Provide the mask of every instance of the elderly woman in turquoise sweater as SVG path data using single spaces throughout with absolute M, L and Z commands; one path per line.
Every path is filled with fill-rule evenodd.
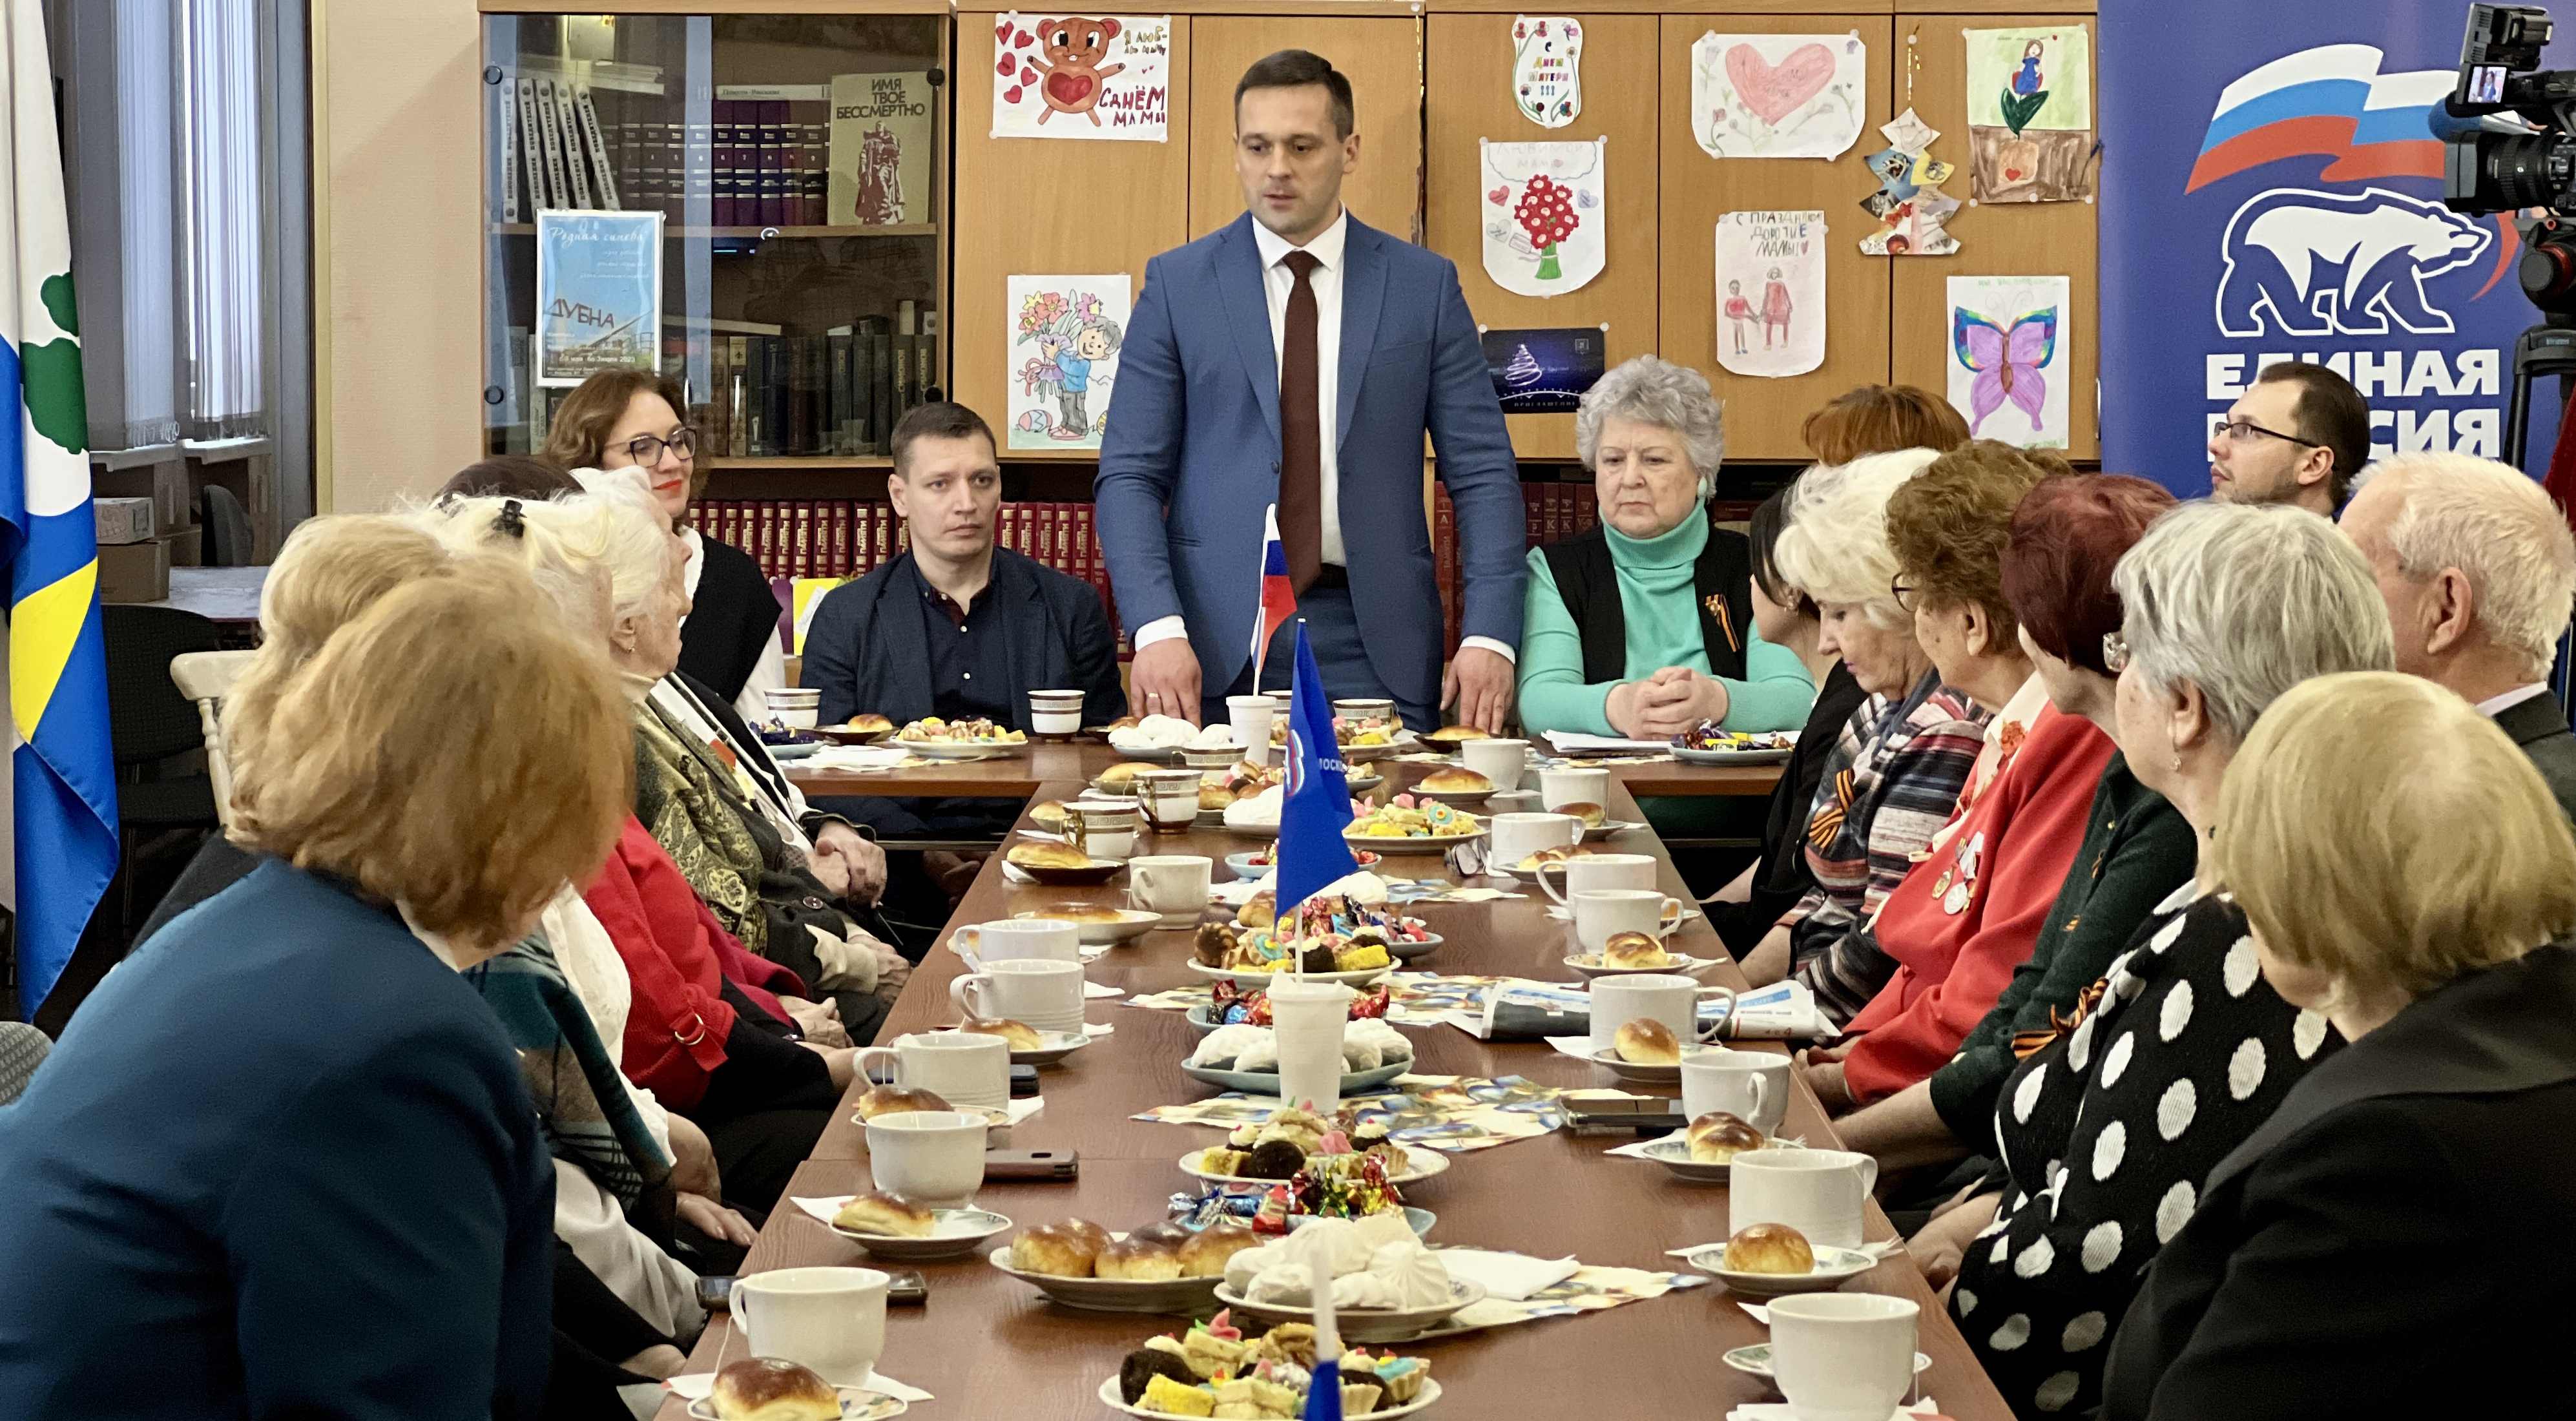
M 1748 540 L 1740 533 L 1713 527 L 1706 507 L 1724 451 L 1723 413 L 1706 379 L 1696 371 L 1646 354 L 1610 370 L 1581 400 L 1576 424 L 1577 452 L 1594 476 L 1600 520 L 1594 529 L 1530 552 L 1525 623 L 1518 663 L 1520 719 L 1530 732 L 1561 730 L 1661 740 L 1711 721 L 1734 731 L 1796 730 L 1804 726 L 1816 694 L 1814 676 L 1793 649 L 1765 642 L 1754 625 Z

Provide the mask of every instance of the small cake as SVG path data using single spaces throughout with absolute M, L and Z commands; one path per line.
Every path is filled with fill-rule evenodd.
M 880 1191 L 856 1196 L 837 1211 L 834 1221 L 835 1226 L 859 1233 L 897 1237 L 929 1237 L 933 1231 L 935 1221 L 932 1211 L 900 1196 Z
M 1287 1140 L 1269 1140 L 1255 1145 L 1244 1162 L 1239 1172 L 1242 1177 L 1278 1180 L 1287 1180 L 1304 1167 L 1307 1151 Z
M 1093 1276 L 1098 1249 L 1089 1238 L 1063 1224 L 1052 1224 L 1022 1231 L 1014 1240 L 1011 1249 L 1012 1266 L 1022 1272 L 1054 1276 L 1084 1278 Z
M 1015 1019 L 1005 1018 L 982 1018 L 968 1017 L 957 1029 L 962 1033 L 1000 1036 L 1007 1041 L 1012 1051 L 1032 1051 L 1041 1049 L 1041 1039 L 1035 1029 Z
M 1222 1147 L 1212 1147 L 1200 1153 L 1198 1167 L 1204 1173 L 1239 1178 L 1248 1177 L 1245 1167 L 1250 1157 L 1246 1151 Z
M 1236 1224 L 1220 1222 L 1208 1226 L 1182 1243 L 1177 1251 L 1184 1277 L 1222 1276 L 1227 1260 L 1237 1253 L 1258 1246 L 1259 1241 L 1250 1229 Z
M 1615 1036 L 1615 1051 L 1621 1059 L 1632 1064 L 1655 1065 L 1679 1065 L 1680 1049 L 1673 1032 L 1659 1020 L 1646 1016 L 1618 1026 Z
M 1160 1377 L 1194 1389 L 1197 1378 L 1179 1354 L 1149 1346 L 1135 1349 L 1122 1360 L 1119 1375 L 1120 1393 L 1129 1406 L 1137 1405 L 1152 1379 Z
M 819 1375 L 800 1364 L 776 1358 L 749 1358 L 728 1364 L 717 1373 L 709 1397 L 719 1421 L 839 1421 L 843 1414 L 838 1391 Z
M 1229 920 L 1209 921 L 1203 918 L 1199 924 L 1193 940 L 1193 958 L 1202 966 L 1221 967 L 1226 964 L 1240 937 L 1237 926 Z
M 1271 890 L 1265 889 L 1253 894 L 1236 915 L 1236 921 L 1243 926 L 1267 931 L 1274 927 L 1277 917 L 1276 894 Z
M 1477 726 L 1460 724 L 1443 727 L 1433 736 L 1424 738 L 1457 742 L 1490 738 L 1488 732 Z
M 1158 1374 L 1150 1378 L 1138 1406 L 1145 1410 L 1174 1415 L 1197 1417 L 1212 1417 L 1215 1404 L 1213 1392 L 1182 1383 L 1168 1376 Z
M 1589 829 L 1604 827 L 1607 821 L 1606 813 L 1601 805 L 1589 802 L 1577 801 L 1559 805 L 1549 812 L 1576 817 Z
M 1283 1322 L 1269 1329 L 1252 1348 L 1253 1354 L 1263 1360 L 1287 1363 L 1301 1367 L 1311 1367 L 1316 1359 L 1316 1339 L 1313 1326 L 1309 1323 Z
M 1094 1261 L 1094 1276 L 1103 1279 L 1159 1281 L 1182 1277 L 1182 1266 L 1176 1251 L 1167 1243 L 1131 1238 L 1114 1242 L 1099 1252 Z
M 863 1093 L 855 1104 L 862 1121 L 893 1113 L 924 1111 L 944 1111 L 951 1108 L 944 1098 L 926 1089 L 906 1089 L 880 1084 Z
M 1691 1160 L 1695 1163 L 1710 1164 L 1727 1162 L 1742 1152 L 1762 1148 L 1765 1144 L 1760 1132 L 1738 1117 L 1726 1112 L 1711 1112 L 1692 1119 L 1686 1133 Z
M 1336 952 L 1329 944 L 1318 942 L 1305 946 L 1299 954 L 1299 966 L 1302 971 L 1308 973 L 1327 973 L 1339 970 Z
M 1431 794 L 1448 793 L 1466 794 L 1490 792 L 1494 787 L 1492 781 L 1482 773 L 1462 768 L 1443 768 L 1425 775 L 1418 783 L 1417 788 Z
M 1802 1274 L 1814 1271 L 1814 1257 L 1808 1240 L 1796 1229 L 1782 1223 L 1756 1223 L 1738 1231 L 1731 1236 L 1724 1249 L 1723 1266 L 1726 1271 L 1765 1274 Z
M 1334 953 L 1334 971 L 1357 971 L 1389 966 L 1392 959 L 1383 943 L 1357 944 Z
M 1050 868 L 1077 869 L 1091 867 L 1094 861 L 1085 853 L 1066 844 L 1053 842 L 1024 841 L 1012 846 L 1006 854 L 1007 862 L 1025 868 Z
M 1679 960 L 1665 950 L 1660 940 L 1644 932 L 1628 931 L 1612 935 L 1605 943 L 1601 955 L 1603 966 L 1621 968 L 1662 968 L 1674 966 Z

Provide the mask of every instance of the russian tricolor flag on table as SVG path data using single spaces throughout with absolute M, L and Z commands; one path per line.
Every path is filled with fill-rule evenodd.
M 2341 44 L 2307 48 L 2254 68 L 2222 90 L 2186 187 L 2186 192 L 2282 158 L 2309 155 L 2332 158 L 2320 176 L 2326 181 L 2345 182 L 2397 176 L 2441 177 L 2444 147 L 2428 127 L 2431 111 L 2445 101 L 2457 80 L 2453 70 L 2422 70 L 2380 74 L 2383 51 L 2370 45 Z
M 1260 590 L 1260 608 L 1253 634 L 1251 653 L 1254 662 L 1253 691 L 1258 693 L 1268 644 L 1276 631 L 1294 615 L 1297 603 L 1290 580 L 1273 504 L 1266 509 Z

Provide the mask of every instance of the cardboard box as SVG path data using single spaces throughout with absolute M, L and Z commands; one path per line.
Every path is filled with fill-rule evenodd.
M 97 543 L 101 545 L 131 544 L 152 539 L 155 531 L 155 503 L 151 497 L 94 497 L 93 502 Z
M 155 527 L 164 529 L 188 526 L 193 520 L 193 491 L 185 460 L 174 458 L 160 463 L 113 470 L 93 464 L 92 483 L 94 493 L 101 496 L 145 496 L 154 501 Z
M 168 543 L 171 548 L 171 566 L 176 567 L 197 567 L 203 565 L 203 529 L 196 524 L 165 531 L 156 535 L 158 540 Z
M 136 543 L 103 545 L 98 549 L 99 591 L 101 602 L 125 604 L 158 602 L 168 597 L 171 545 L 166 538 Z

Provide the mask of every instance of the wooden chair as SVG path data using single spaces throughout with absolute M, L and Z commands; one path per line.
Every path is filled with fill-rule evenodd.
M 247 651 L 200 651 L 181 654 L 170 661 L 169 672 L 180 693 L 196 706 L 199 716 L 218 821 L 230 825 L 230 770 L 220 731 L 219 712 L 222 701 L 255 653 Z

